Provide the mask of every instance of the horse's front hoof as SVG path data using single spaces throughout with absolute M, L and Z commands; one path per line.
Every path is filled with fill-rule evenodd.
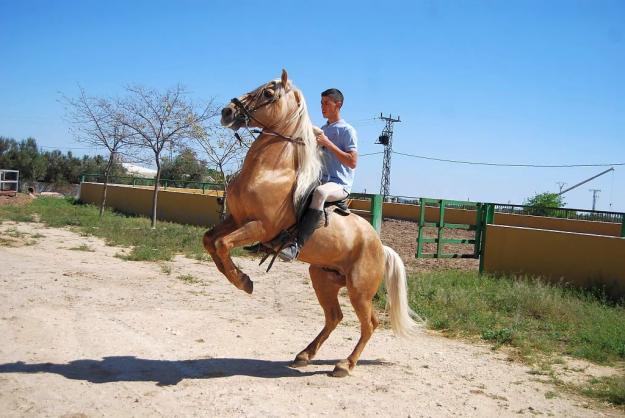
M 253 283 L 249 278 L 249 276 L 245 275 L 244 276 L 242 280 L 242 286 L 239 288 L 249 294 L 252 294 L 253 292 Z
M 332 377 L 336 377 L 340 378 L 348 376 L 350 374 L 348 365 L 342 362 L 338 362 L 340 363 L 337 363 L 332 373 L 331 374 Z

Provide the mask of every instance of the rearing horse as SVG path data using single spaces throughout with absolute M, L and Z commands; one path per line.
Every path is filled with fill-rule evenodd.
M 229 214 L 224 221 L 205 233 L 203 243 L 218 268 L 234 286 L 252 294 L 253 284 L 249 277 L 236 267 L 229 254 L 231 249 L 256 242 L 268 242 L 296 222 L 295 206 L 320 175 L 321 164 L 314 131 L 302 93 L 288 79 L 287 72 L 283 69 L 281 78 L 268 82 L 251 92 L 232 100 L 228 106 L 222 109 L 221 125 L 236 130 L 245 125 L 261 128 L 262 132 L 249 149 L 240 172 L 229 185 L 226 196 Z M 405 269 L 402 261 L 395 251 L 381 243 L 377 233 L 365 219 L 352 214 L 346 217 L 330 213 L 328 226 L 317 229 L 301 251 L 299 259 L 310 264 L 309 272 L 316 295 L 325 315 L 325 326 L 315 339 L 297 355 L 292 365 L 298 367 L 307 365 L 343 317 L 338 299 L 338 291 L 346 285 L 350 301 L 361 324 L 361 336 L 350 356 L 337 363 L 332 374 L 338 377 L 346 376 L 355 366 L 365 346 L 379 322 L 371 301 L 384 277 L 388 294 L 391 327 L 398 336 L 413 336 L 416 324 L 411 317 L 413 313 L 408 306 Z

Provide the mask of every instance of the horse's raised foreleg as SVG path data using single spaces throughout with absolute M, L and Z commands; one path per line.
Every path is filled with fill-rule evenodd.
M 214 245 L 217 257 L 222 264 L 223 270 L 219 269 L 228 279 L 233 284 L 238 288 L 250 294 L 253 292 L 253 283 L 248 276 L 239 270 L 232 261 L 230 254 L 231 249 L 262 240 L 265 235 L 265 229 L 260 221 L 252 221 L 245 224 L 239 228 L 227 234 L 220 236 L 215 240 Z
M 216 240 L 224 236 L 229 234 L 237 228 L 231 216 L 228 216 L 220 223 L 205 233 L 203 239 L 203 245 L 206 250 L 211 256 L 212 259 L 220 272 L 225 275 L 225 270 L 223 262 L 219 257 L 215 245 Z
M 325 341 L 340 322 L 343 316 L 338 300 L 338 292 L 345 284 L 345 278 L 334 272 L 328 271 L 312 265 L 309 270 L 315 292 L 319 302 L 324 311 L 325 317 L 325 326 L 316 338 L 301 352 L 296 357 L 291 366 L 298 367 L 306 366 L 315 356 L 319 348 Z

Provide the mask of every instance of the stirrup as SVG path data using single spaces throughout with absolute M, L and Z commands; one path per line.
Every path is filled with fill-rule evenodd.
M 299 247 L 297 243 L 290 243 L 292 244 L 286 246 L 278 252 L 278 254 L 279 258 L 283 261 L 289 262 L 294 260 L 298 258 L 299 252 Z

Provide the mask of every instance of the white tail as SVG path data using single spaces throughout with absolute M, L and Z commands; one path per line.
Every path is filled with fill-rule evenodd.
M 398 336 L 407 338 L 416 336 L 416 331 L 419 325 L 413 318 L 423 324 L 423 321 L 416 313 L 411 310 L 408 304 L 406 274 L 404 264 L 400 257 L 394 250 L 387 246 L 383 246 L 385 257 L 385 270 L 384 277 L 387 294 L 388 308 L 390 315 L 391 325 L 394 333 Z

